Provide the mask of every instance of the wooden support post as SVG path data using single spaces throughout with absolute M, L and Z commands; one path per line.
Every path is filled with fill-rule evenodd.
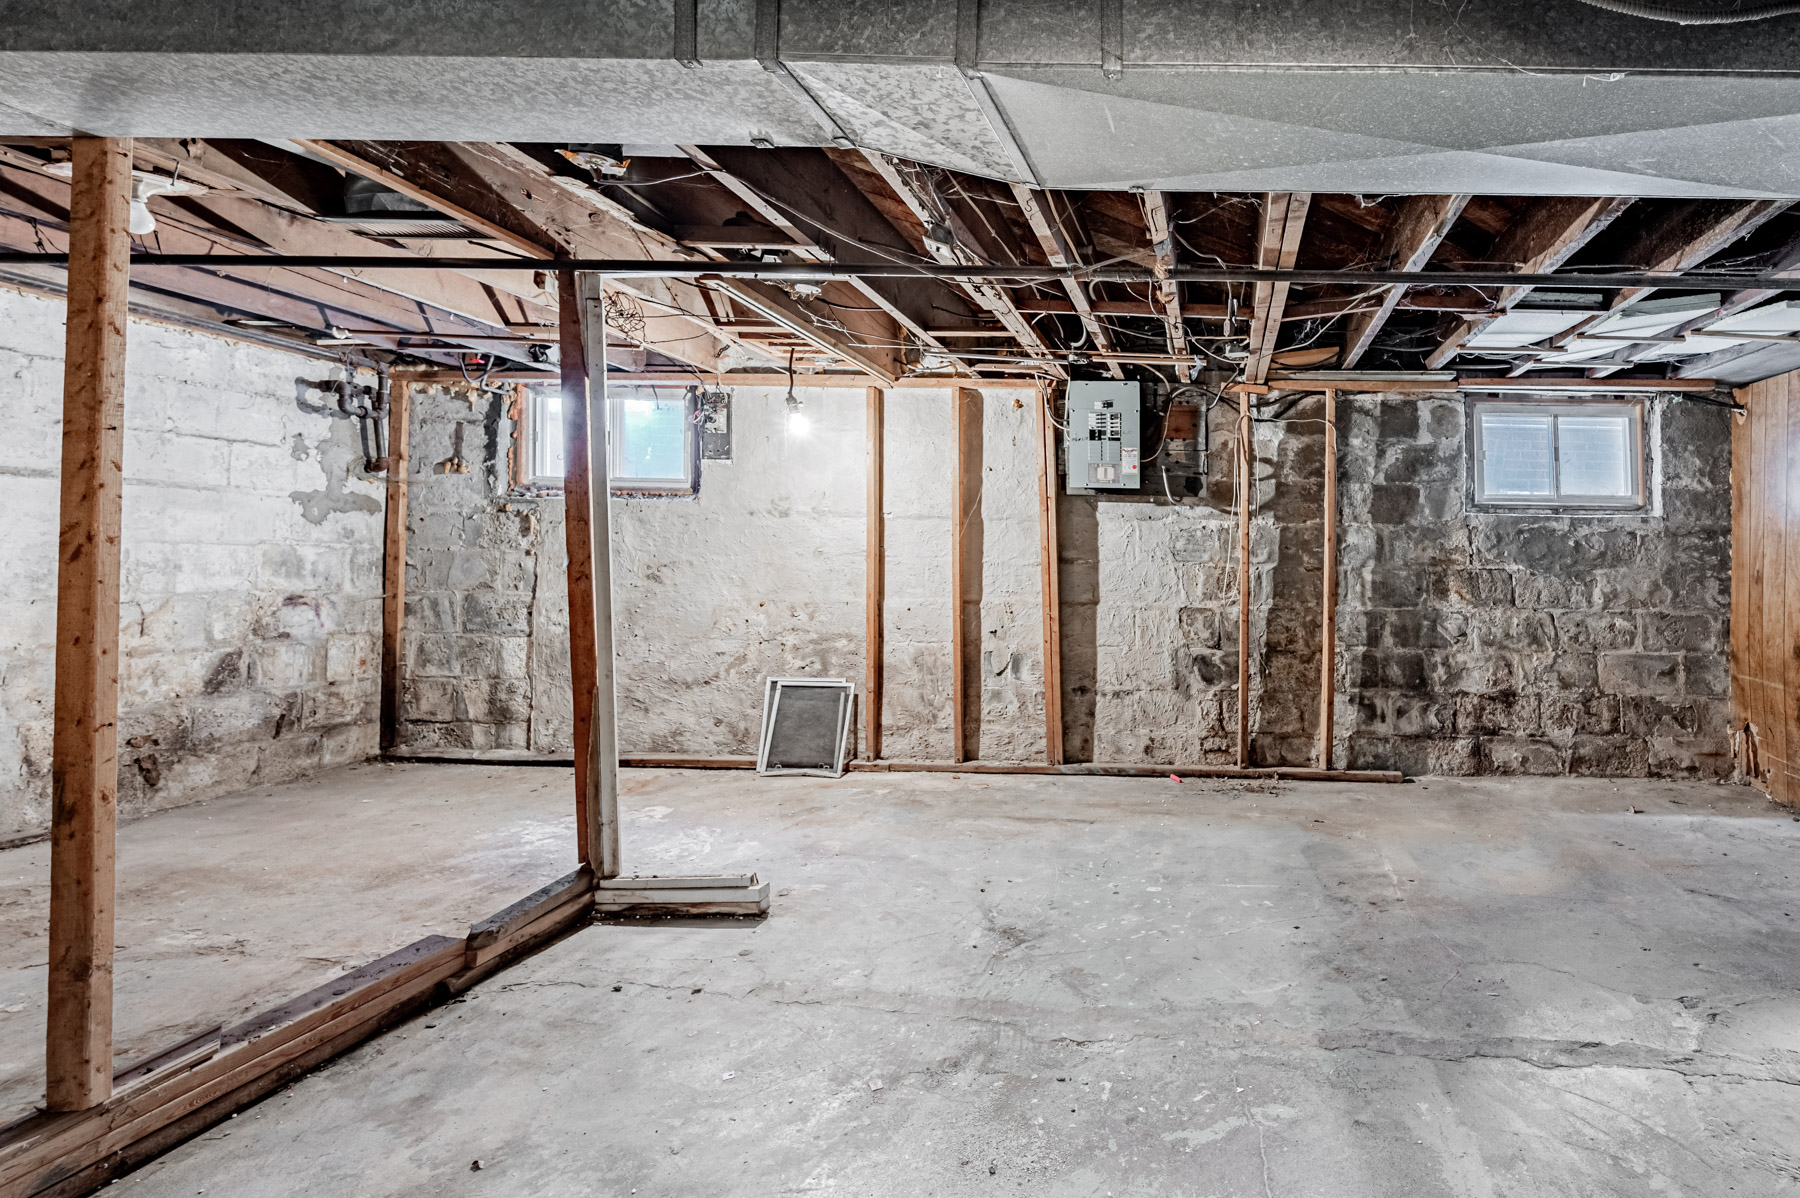
M 406 571 L 410 421 L 410 382 L 396 379 L 392 384 L 389 399 L 382 647 L 380 727 L 380 747 L 388 750 L 399 745 L 400 699 L 403 677 L 403 637 Z
M 604 497 L 597 506 L 593 495 L 605 496 L 604 438 L 593 434 L 590 389 L 590 346 L 581 285 L 588 276 L 559 272 L 559 321 L 565 465 L 564 494 L 573 713 L 573 750 L 577 812 L 578 860 L 603 877 L 604 846 L 595 755 L 596 697 L 599 692 L 601 668 L 596 611 L 598 553 L 594 514 L 605 512 Z M 603 351 L 595 361 L 600 372 L 605 371 Z
M 867 465 L 866 560 L 865 573 L 865 684 L 863 702 L 864 734 L 864 756 L 873 761 L 881 758 L 884 644 L 885 554 L 884 479 L 884 390 L 871 386 L 866 392 Z
M 1325 429 L 1322 577 L 1319 745 L 1319 769 L 1331 769 L 1335 691 L 1337 532 L 1337 392 L 1328 388 L 1323 393 Z
M 589 529 L 592 548 L 591 568 L 594 620 L 594 687 L 587 749 L 588 767 L 583 818 L 589 822 L 590 843 L 599 843 L 598 855 L 589 863 L 602 880 L 619 877 L 622 866 L 618 804 L 618 745 L 616 707 L 609 471 L 610 417 L 604 279 L 599 275 L 585 272 L 577 277 L 588 374 Z
M 113 1073 L 113 982 L 117 711 L 124 367 L 129 279 L 127 226 L 132 164 L 130 139 L 73 139 L 55 657 L 46 1083 L 46 1108 L 74 1112 L 95 1106 L 110 1097 Z
M 982 395 L 979 390 L 958 387 L 952 395 L 955 451 L 952 509 L 952 761 L 967 761 L 979 755 L 981 614 L 983 541 L 981 498 L 983 468 Z
M 1247 390 L 1239 392 L 1239 410 L 1237 460 L 1239 485 L 1238 626 L 1238 663 L 1236 759 L 1239 767 L 1248 767 L 1251 761 L 1249 703 L 1250 687 L 1251 513 L 1255 492 L 1255 457 L 1251 393 Z
M 1064 753 L 1062 720 L 1059 555 L 1057 516 L 1058 480 L 1056 430 L 1051 412 L 1052 396 L 1048 389 L 1039 390 L 1036 417 L 1039 437 L 1040 545 L 1040 590 L 1042 610 L 1042 659 L 1043 663 L 1046 764 L 1063 765 Z

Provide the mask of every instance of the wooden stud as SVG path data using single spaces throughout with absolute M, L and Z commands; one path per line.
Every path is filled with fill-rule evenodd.
M 885 394 L 880 387 L 866 389 L 867 483 L 865 592 L 865 686 L 863 702 L 865 756 L 872 761 L 881 758 L 884 648 L 885 553 L 884 478 L 884 416 Z
M 1240 769 L 1249 767 L 1251 758 L 1249 705 L 1250 683 L 1251 531 L 1251 509 L 1254 501 L 1256 460 L 1253 441 L 1252 400 L 1250 392 L 1242 390 L 1239 394 L 1239 410 L 1237 460 L 1239 485 L 1238 626 L 1238 676 L 1236 760 Z
M 1792 530 L 1789 520 L 1788 460 L 1792 456 L 1788 442 L 1789 396 L 1785 377 L 1765 382 L 1759 461 L 1764 506 L 1760 600 L 1762 605 L 1762 665 L 1760 671 L 1765 681 L 1764 747 L 1770 764 L 1769 791 L 1772 798 L 1785 803 L 1793 800 L 1787 789 L 1796 747 L 1785 717 L 1785 667 L 1791 651 L 1786 581 L 1789 564 L 1787 551 Z
M 978 656 L 980 651 L 983 539 L 981 500 L 983 466 L 982 393 L 976 389 L 958 387 L 952 395 L 955 450 L 952 508 L 952 760 L 961 762 L 979 754 L 979 679 Z
M 1773 689 L 1780 699 L 1775 714 L 1782 724 L 1785 749 L 1782 776 L 1770 791 L 1778 800 L 1791 805 L 1800 802 L 1800 651 L 1800 612 L 1795 611 L 1800 599 L 1800 554 L 1791 542 L 1800 532 L 1800 380 L 1793 372 L 1768 381 L 1767 386 L 1780 388 L 1784 395 L 1786 420 L 1775 430 L 1780 448 L 1775 458 L 1776 467 L 1785 477 L 1785 501 L 1779 521 L 1786 550 L 1782 579 L 1775 585 L 1775 599 L 1783 621 L 1778 657 L 1769 667 Z
M 131 140 L 78 137 L 72 143 L 71 241 L 68 274 L 55 659 L 46 1082 L 46 1107 L 53 1111 L 80 1111 L 105 1101 L 112 1091 L 112 1056 L 118 657 L 124 386 L 129 268 L 128 212 L 131 183 Z
M 1331 770 L 1335 692 L 1337 533 L 1337 393 L 1328 389 L 1323 393 L 1325 430 L 1321 627 L 1319 750 L 1318 757 L 1320 770 Z
M 410 383 L 402 379 L 391 383 L 388 419 L 388 453 L 384 545 L 384 573 L 380 728 L 381 748 L 390 750 L 399 744 L 406 567 L 410 425 Z
M 589 742 L 597 671 L 594 612 L 594 543 L 591 529 L 589 401 L 589 371 L 576 273 L 559 271 L 560 360 L 565 472 L 564 476 L 565 530 L 573 718 L 574 771 L 577 802 L 578 861 L 591 867 L 597 863 L 600 847 L 590 796 Z
M 580 817 L 588 829 L 588 844 L 598 846 L 593 859 L 583 859 L 603 880 L 620 875 L 621 855 L 618 801 L 618 746 L 614 674 L 615 654 L 612 603 L 609 456 L 609 409 L 604 281 L 599 275 L 583 272 L 576 277 L 588 375 L 587 450 L 589 484 L 587 520 L 589 534 L 593 623 L 593 677 L 588 735 L 585 742 L 587 767 Z
M 1040 445 L 1038 478 L 1040 495 L 1040 590 L 1042 609 L 1042 652 L 1044 689 L 1046 764 L 1061 765 L 1064 759 L 1062 713 L 1060 614 L 1060 554 L 1057 521 L 1058 480 L 1056 430 L 1051 412 L 1052 396 L 1047 388 L 1039 393 L 1036 414 Z

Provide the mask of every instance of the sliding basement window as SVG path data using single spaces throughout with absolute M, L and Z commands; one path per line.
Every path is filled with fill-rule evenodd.
M 684 496 L 697 492 L 699 445 L 692 400 L 686 389 L 647 387 L 613 387 L 608 394 L 610 434 L 607 470 L 613 495 Z M 563 394 L 555 387 L 534 387 L 529 390 L 519 432 L 523 453 L 521 484 L 531 487 L 559 487 L 565 474 Z
M 1615 401 L 1575 404 L 1563 402 L 1532 403 L 1476 401 L 1471 410 L 1472 494 L 1479 507 L 1595 511 L 1637 511 L 1647 507 L 1645 413 L 1641 401 Z

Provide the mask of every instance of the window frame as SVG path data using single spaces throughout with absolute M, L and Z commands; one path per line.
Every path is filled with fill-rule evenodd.
M 1529 401 L 1512 398 L 1472 398 L 1468 405 L 1468 484 L 1471 509 L 1482 511 L 1552 512 L 1627 515 L 1648 513 L 1651 509 L 1650 482 L 1651 413 L 1642 398 L 1583 398 L 1579 401 L 1553 399 Z M 1616 416 L 1624 414 L 1630 416 L 1632 443 L 1627 464 L 1631 472 L 1632 493 L 1628 496 L 1566 495 L 1562 493 L 1561 416 Z M 1547 416 L 1551 418 L 1553 495 L 1541 497 L 1509 495 L 1492 497 L 1485 492 L 1485 448 L 1483 440 L 1483 416 L 1487 414 Z
M 694 398 L 691 387 L 684 385 L 680 388 L 679 401 L 682 409 L 683 451 L 686 473 L 684 478 L 653 478 L 626 474 L 620 470 L 620 455 L 623 451 L 624 402 L 631 399 L 662 399 L 660 392 L 673 391 L 677 388 L 652 384 L 627 384 L 607 387 L 608 420 L 607 471 L 611 493 L 616 496 L 687 497 L 697 493 L 699 483 L 700 441 L 698 428 L 694 421 Z
M 668 386 L 622 384 L 608 388 L 608 439 L 606 463 L 610 494 L 616 497 L 693 497 L 699 490 L 701 443 L 698 427 L 693 423 L 694 398 L 689 387 L 681 387 L 684 418 L 684 459 L 688 468 L 685 479 L 652 479 L 618 472 L 622 441 L 618 434 L 623 425 L 623 401 L 635 398 L 665 398 L 658 393 L 676 389 Z M 524 494 L 560 494 L 566 488 L 564 475 L 546 475 L 539 472 L 541 410 L 545 399 L 554 395 L 560 404 L 560 389 L 557 385 L 526 384 L 514 417 L 513 491 Z
M 560 409 L 561 392 L 557 385 L 520 384 L 521 391 L 515 417 L 513 467 L 513 489 L 520 492 L 539 493 L 562 493 L 566 478 L 562 475 L 544 475 L 537 472 L 539 449 L 538 433 L 541 416 L 538 405 L 548 396 L 555 396 Z

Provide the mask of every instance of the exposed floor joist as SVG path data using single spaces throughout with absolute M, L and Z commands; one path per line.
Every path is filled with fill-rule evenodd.
M 1553 272 L 1615 220 L 1634 202 L 1622 197 L 1590 198 L 1555 197 L 1541 200 L 1521 216 L 1496 241 L 1489 255 L 1492 260 L 1514 264 L 1518 273 L 1531 274 Z M 1453 358 L 1467 340 L 1487 327 L 1501 314 L 1511 309 L 1530 291 L 1529 287 L 1501 287 L 1493 314 L 1462 320 L 1426 359 L 1427 369 L 1438 369 Z
M 1263 213 L 1258 228 L 1255 264 L 1260 269 L 1293 269 L 1311 200 L 1309 193 L 1270 193 L 1264 197 Z M 1290 288 L 1286 283 L 1258 283 L 1254 287 L 1245 381 L 1255 384 L 1264 383 L 1270 369 Z
M 926 231 L 925 247 L 935 260 L 945 265 L 977 265 L 983 262 L 973 249 L 979 243 L 976 236 L 953 208 L 936 204 L 908 179 L 886 155 L 865 149 L 862 156 L 896 196 L 917 218 Z M 962 283 L 959 289 L 993 315 L 1001 324 L 1027 351 L 1049 357 L 1052 351 L 1028 318 L 1020 312 L 1010 294 L 998 284 Z M 1059 377 L 1067 377 L 1059 365 L 1050 370 Z
M 1395 215 L 1386 232 L 1375 256 L 1377 261 L 1391 264 L 1391 269 L 1411 273 L 1423 269 L 1463 212 L 1471 196 L 1462 195 L 1422 195 L 1409 198 Z M 1351 316 L 1345 324 L 1341 369 L 1352 369 L 1357 365 L 1400 302 L 1406 289 L 1402 285 L 1384 288 L 1375 307 Z
M 1158 278 L 1154 303 L 1164 323 L 1168 351 L 1171 355 L 1184 356 L 1189 352 L 1184 326 L 1179 284 L 1166 277 L 1176 265 L 1170 198 L 1162 191 L 1146 191 L 1140 197 Z
M 1048 262 L 1057 267 L 1078 268 L 1083 264 L 1071 244 L 1054 209 L 1054 196 L 1047 192 L 1039 192 L 1022 183 L 1013 183 L 1011 187 L 1015 198 L 1038 240 Z M 1102 353 L 1114 353 L 1115 345 L 1110 331 L 1098 317 L 1084 285 L 1074 277 L 1065 277 L 1062 282 L 1072 312 L 1078 316 L 1094 347 Z M 1123 370 L 1117 362 L 1108 362 L 1105 367 L 1115 379 L 1123 379 Z

